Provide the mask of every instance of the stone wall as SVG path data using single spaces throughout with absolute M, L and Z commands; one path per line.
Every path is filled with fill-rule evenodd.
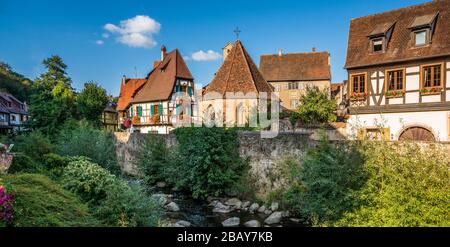
M 317 145 L 317 141 L 313 133 L 300 133 L 296 132 L 280 133 L 276 138 L 266 139 L 262 139 L 259 133 L 249 132 L 240 132 L 238 136 L 239 140 L 239 152 L 242 158 L 248 158 L 251 168 L 250 172 L 254 180 L 259 196 L 265 196 L 283 185 L 283 176 L 279 174 L 283 160 L 287 157 L 293 157 L 299 160 L 309 148 Z M 122 168 L 125 172 L 132 174 L 136 174 L 136 170 L 133 161 L 138 149 L 140 142 L 146 134 L 117 132 L 115 135 L 117 140 L 116 145 L 116 152 Z M 161 135 L 166 141 L 168 147 L 176 145 L 176 137 L 172 134 L 167 135 Z M 450 150 L 450 143 L 441 143 L 445 146 Z
M 239 152 L 242 158 L 248 158 L 251 168 L 250 172 L 253 176 L 257 188 L 260 195 L 265 195 L 269 192 L 277 188 L 281 185 L 282 181 L 274 180 L 273 176 L 284 157 L 289 156 L 302 157 L 309 146 L 317 144 L 315 140 L 310 139 L 309 134 L 299 133 L 280 133 L 276 138 L 262 139 L 259 133 L 249 132 L 240 132 L 238 136 L 239 142 Z M 138 150 L 139 144 L 146 134 L 134 133 L 117 132 L 115 135 L 117 140 L 116 145 L 116 153 L 122 168 L 126 173 L 132 174 L 136 174 L 136 169 L 133 161 Z M 172 134 L 167 135 L 160 135 L 165 138 L 168 146 L 172 146 L 176 144 L 176 137 Z

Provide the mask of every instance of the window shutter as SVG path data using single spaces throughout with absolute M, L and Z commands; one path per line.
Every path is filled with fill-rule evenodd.
M 390 139 L 390 129 L 388 128 L 384 128 L 383 131 L 383 137 L 385 141 L 389 141 Z
M 150 115 L 153 116 L 154 114 L 154 109 L 152 103 L 150 106 Z
M 192 87 L 190 86 L 188 86 L 188 92 L 189 96 L 192 96 Z
M 158 113 L 160 116 L 163 115 L 163 106 L 161 102 L 160 102 L 158 106 Z
M 140 106 L 137 107 L 137 112 L 138 116 L 140 116 L 141 118 L 142 114 L 142 107 Z

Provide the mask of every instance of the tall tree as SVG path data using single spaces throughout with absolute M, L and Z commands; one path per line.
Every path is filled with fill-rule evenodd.
M 335 112 L 337 108 L 337 104 L 334 100 L 330 99 L 329 91 L 327 89 L 321 90 L 318 87 L 315 86 L 311 87 L 307 87 L 306 92 L 300 99 L 300 105 L 297 113 L 291 114 L 291 122 L 295 123 L 297 119 L 300 119 L 302 123 L 307 124 L 315 124 L 326 123 L 336 121 L 336 117 Z
M 18 73 L 14 72 L 12 68 L 6 63 L 0 61 L 0 91 L 4 91 L 10 93 L 20 100 L 28 102 L 29 98 L 29 89 L 32 83 L 31 80 Z
M 94 82 L 89 82 L 84 84 L 84 88 L 81 92 L 77 97 L 77 108 L 79 113 L 81 117 L 89 121 L 95 125 L 99 125 L 100 121 L 101 114 L 105 108 L 109 100 L 106 90 Z
M 56 133 L 60 126 L 75 115 L 75 93 L 71 85 L 71 79 L 67 75 L 66 70 L 67 66 L 59 56 L 53 56 L 43 61 L 43 65 L 46 67 L 47 71 L 38 77 L 32 87 L 32 93 L 30 103 L 31 126 L 42 131 L 43 133 L 50 134 Z

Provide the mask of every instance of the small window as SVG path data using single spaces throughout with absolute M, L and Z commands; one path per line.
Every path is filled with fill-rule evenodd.
M 296 82 L 292 82 L 290 83 L 289 84 L 289 90 L 294 90 L 298 89 L 298 83 Z
M 293 109 L 297 109 L 298 107 L 299 102 L 298 99 L 295 99 L 291 100 L 291 108 Z
M 427 44 L 427 32 L 426 30 L 422 30 L 424 31 L 415 32 L 415 46 L 422 46 Z
M 442 65 L 440 64 L 436 64 L 438 65 L 434 65 L 424 66 L 422 68 L 422 87 L 425 88 L 434 88 L 441 87 L 442 85 Z
M 280 92 L 282 88 L 282 85 L 278 84 L 276 85 L 275 86 L 275 90 L 276 92 Z
M 366 74 L 359 74 L 357 75 L 352 75 L 351 78 L 351 87 L 352 93 L 357 93 L 355 94 L 361 93 L 365 93 L 366 91 Z
M 387 73 L 388 79 L 387 84 L 387 89 L 388 91 L 399 90 L 403 90 L 404 88 L 404 73 L 402 69 L 401 70 L 397 70 L 389 71 Z
M 383 39 L 377 39 L 373 40 L 373 52 L 382 52 L 383 50 Z

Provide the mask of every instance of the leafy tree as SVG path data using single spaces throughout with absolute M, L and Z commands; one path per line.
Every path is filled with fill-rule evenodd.
M 4 62 L 0 62 L 0 91 L 10 92 L 13 96 L 22 101 L 28 101 L 29 99 L 30 89 L 32 82 L 31 80 L 18 73 L 14 72 L 10 66 Z
M 66 71 L 67 67 L 59 56 L 53 56 L 42 61 L 47 70 L 47 72 L 38 77 L 32 87 L 32 92 L 29 111 L 32 119 L 31 126 L 41 131 L 45 134 L 50 134 L 54 135 L 62 124 L 74 116 L 75 108 L 75 94 L 73 89 L 71 86 L 71 79 L 67 76 Z
M 81 117 L 86 119 L 92 123 L 96 126 L 100 124 L 100 120 L 101 114 L 109 101 L 109 98 L 107 94 L 105 89 L 104 89 L 94 82 L 89 82 L 84 84 L 84 88 L 81 93 L 77 95 L 77 107 Z
M 326 89 L 321 91 L 318 87 L 314 86 L 315 87 L 307 87 L 306 92 L 301 98 L 298 113 L 294 113 L 291 117 L 291 122 L 295 122 L 299 118 L 304 124 L 315 124 L 331 122 L 336 121 L 336 116 L 334 113 L 337 108 L 336 102 L 329 97 L 329 93 Z

